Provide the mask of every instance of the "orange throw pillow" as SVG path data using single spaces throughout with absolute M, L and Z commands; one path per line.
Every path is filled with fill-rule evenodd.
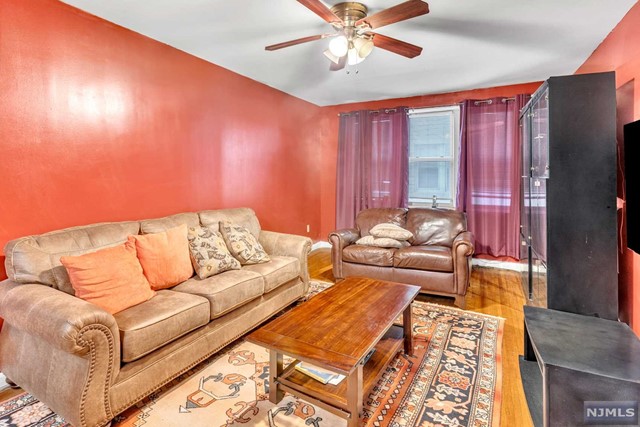
M 190 257 L 189 245 L 187 235 L 187 224 L 171 229 L 164 232 L 145 235 L 129 236 L 129 242 L 135 242 L 138 258 L 148 281 L 152 289 L 158 290 L 172 287 L 192 277 L 194 273 Z
M 127 242 L 121 245 L 78 256 L 63 256 L 60 260 L 67 271 L 76 296 L 96 305 L 113 314 L 148 300 L 156 293 L 151 290 L 136 256 L 135 246 Z

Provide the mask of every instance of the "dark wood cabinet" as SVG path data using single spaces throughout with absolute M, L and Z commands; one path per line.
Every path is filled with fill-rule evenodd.
M 620 322 L 535 307 L 525 307 L 525 329 L 526 333 L 525 356 L 519 360 L 523 386 L 534 425 L 540 427 L 584 425 L 584 414 L 585 402 L 637 401 L 640 397 L 640 342 L 628 325 Z
M 640 395 L 640 341 L 626 324 L 618 322 L 616 179 L 616 105 L 614 72 L 549 78 L 532 97 L 521 113 L 523 172 L 522 176 L 521 225 L 522 258 L 527 267 L 522 280 L 528 306 L 525 310 L 525 344 L 520 366 L 521 376 L 531 415 L 536 427 L 584 425 L 585 401 L 636 401 Z
M 617 320 L 618 312 L 617 279 L 616 148 L 616 106 L 614 73 L 593 74 L 552 77 L 544 83 L 521 112 L 522 154 L 521 240 L 523 261 L 528 267 L 523 277 L 523 286 L 530 305 Z

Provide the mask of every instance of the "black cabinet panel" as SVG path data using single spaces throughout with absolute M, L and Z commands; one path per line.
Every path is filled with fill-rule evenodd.
M 616 132 L 615 73 L 599 73 L 550 78 L 534 95 L 521 114 L 523 173 L 521 207 L 521 229 L 530 250 L 529 270 L 522 281 L 530 304 L 568 312 L 599 316 L 606 319 L 617 320 L 618 312 L 617 293 Z

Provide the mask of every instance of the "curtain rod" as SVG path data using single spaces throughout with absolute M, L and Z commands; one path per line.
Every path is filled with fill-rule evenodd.
M 454 104 L 446 104 L 433 106 L 411 107 L 405 108 L 405 110 L 411 110 L 427 108 L 436 108 L 449 107 L 454 106 L 459 104 L 458 102 Z M 397 108 L 390 108 L 392 109 L 387 109 L 373 110 L 370 112 L 375 113 L 380 113 L 382 110 L 386 113 L 393 112 L 397 111 Z M 482 103 L 493 104 L 493 99 L 488 99 L 486 100 L 481 100 L 473 102 L 475 105 L 479 105 Z M 501 102 L 506 103 L 506 102 L 515 101 L 516 97 L 506 97 L 502 98 Z M 344 113 L 338 113 L 337 115 L 338 117 L 342 115 L 348 115 L 353 112 L 346 112 Z
M 377 114 L 381 112 L 388 113 L 394 112 L 398 111 L 398 108 L 392 108 L 388 109 L 386 109 L 372 110 L 368 111 L 373 114 Z M 349 115 L 355 112 L 357 111 L 355 111 L 353 112 L 340 113 L 336 114 L 339 116 L 344 115 Z M 403 109 L 407 110 L 410 108 L 405 108 Z
M 489 105 L 493 103 L 493 99 L 488 99 L 486 100 L 479 100 L 474 102 L 474 105 L 478 106 L 479 105 L 483 103 L 489 104 Z M 511 101 L 515 101 L 515 97 L 510 97 L 506 98 L 502 98 L 500 102 L 505 103 Z

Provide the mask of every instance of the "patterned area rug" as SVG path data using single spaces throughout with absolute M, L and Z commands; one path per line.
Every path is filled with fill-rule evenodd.
M 414 302 L 414 355 L 409 358 L 400 353 L 389 365 L 374 388 L 365 396 L 364 419 L 369 426 L 417 426 L 424 427 L 447 426 L 467 426 L 480 427 L 499 426 L 502 373 L 501 351 L 504 320 L 483 314 L 421 302 Z M 261 347 L 239 340 L 117 417 L 112 426 L 125 427 L 187 426 L 192 427 L 262 426 L 267 427 L 286 426 L 343 427 L 347 421 L 289 394 L 276 406 L 268 401 L 268 351 Z M 28 426 L 57 427 L 70 425 L 29 394 L 25 393 L 0 404 L 0 427 Z M 332 285 L 322 282 L 313 282 L 310 297 Z

